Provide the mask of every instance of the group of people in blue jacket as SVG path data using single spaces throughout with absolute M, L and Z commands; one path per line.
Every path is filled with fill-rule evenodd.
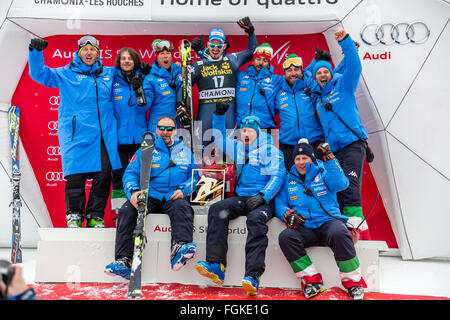
M 344 29 L 334 33 L 345 57 L 337 68 L 333 70 L 330 53 L 317 49 L 315 59 L 304 69 L 301 57 L 295 54 L 287 55 L 283 64 L 284 76 L 275 75 L 270 61 L 274 51 L 267 42 L 258 46 L 253 24 L 247 16 L 237 22 L 248 38 L 247 49 L 237 53 L 226 53 L 230 45 L 223 31 L 217 28 L 211 30 L 205 47 L 203 36 L 193 39 L 192 48 L 202 57 L 192 65 L 192 82 L 198 86 L 199 96 L 198 119 L 202 124 L 203 149 L 212 142 L 236 165 L 235 196 L 216 202 L 209 207 L 205 261 L 199 261 L 195 267 L 198 273 L 218 284 L 224 283 L 227 258 L 229 221 L 239 216 L 246 216 L 248 234 L 245 246 L 245 271 L 241 286 L 250 295 L 256 295 L 265 269 L 265 252 L 268 245 L 268 221 L 276 216 L 286 224 L 286 228 L 279 236 L 279 244 L 288 262 L 300 281 L 305 298 L 310 298 L 325 290 L 321 276 L 305 251 L 307 247 L 319 245 L 329 246 L 334 254 L 343 284 L 352 299 L 363 299 L 365 286 L 355 248 L 355 229 L 363 219 L 361 204 L 361 181 L 368 136 L 362 123 L 356 103 L 355 92 L 361 72 L 361 64 L 354 42 Z M 112 184 L 114 199 L 124 199 L 119 205 L 116 233 L 115 259 L 104 272 L 129 279 L 133 250 L 132 234 L 136 224 L 138 195 L 143 192 L 140 188 L 141 136 L 147 130 L 156 134 L 148 196 L 148 213 L 168 213 L 171 223 L 171 269 L 177 271 L 196 255 L 197 246 L 193 242 L 194 212 L 188 200 L 199 179 L 196 169 L 198 164 L 193 152 L 179 135 L 181 127 L 191 121 L 191 115 L 181 97 L 183 79 L 180 67 L 172 61 L 173 43 L 159 38 L 152 43 L 156 58 L 152 66 L 141 62 L 138 54 L 133 48 L 123 48 L 118 52 L 114 67 L 104 67 L 99 56 L 99 41 L 90 34 L 79 39 L 73 62 L 60 68 L 50 68 L 44 65 L 43 51 L 48 45 L 47 41 L 37 38 L 31 40 L 29 47 L 29 71 L 32 78 L 45 86 L 59 88 L 61 96 L 58 115 L 58 132 L 64 176 L 66 180 L 65 198 L 68 227 L 80 227 L 86 214 L 86 227 L 104 227 L 103 215 Z M 276 129 L 275 117 L 278 113 L 280 120 L 280 148 L 274 145 L 270 129 Z M 91 191 L 86 205 L 85 181 L 93 178 Z M 248 62 L 252 62 L 243 72 L 238 69 Z M 235 129 L 235 140 L 228 133 L 229 129 Z

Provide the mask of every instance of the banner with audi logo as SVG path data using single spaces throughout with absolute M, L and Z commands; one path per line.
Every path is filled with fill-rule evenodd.
M 375 46 L 380 44 L 388 46 L 394 44 L 398 44 L 402 45 L 411 43 L 414 44 L 420 44 L 426 42 L 430 35 L 430 29 L 424 22 L 418 21 L 410 23 L 403 22 L 397 23 L 388 22 L 381 24 L 377 24 L 373 23 L 365 25 L 362 29 L 360 33 L 361 40 L 366 44 L 371 46 Z
M 27 64 L 20 80 L 12 100 L 13 104 L 21 107 L 21 138 L 52 220 L 54 227 L 66 227 L 64 194 L 65 182 L 62 172 L 61 159 L 61 153 L 58 140 L 58 112 L 54 112 L 60 105 L 59 89 L 47 88 L 35 82 L 29 77 Z M 316 47 L 328 50 L 324 36 L 320 34 L 304 34 L 300 35 L 291 34 L 287 35 L 270 35 L 264 36 L 264 42 L 270 43 L 274 50 L 274 55 L 271 61 L 276 74 L 283 75 L 282 64 L 286 56 L 293 53 L 301 55 L 306 66 L 314 57 Z M 194 36 L 173 36 L 161 35 L 147 36 L 141 35 L 119 36 L 109 36 L 95 35 L 100 43 L 100 56 L 105 66 L 113 66 L 117 51 L 123 47 L 132 47 L 139 53 L 143 62 L 153 63 L 155 56 L 151 49 L 151 44 L 155 38 L 163 38 L 172 41 L 175 45 L 183 38 L 193 40 Z M 44 51 L 45 64 L 50 67 L 61 67 L 71 62 L 73 53 L 77 48 L 77 41 L 81 35 L 59 35 L 46 38 L 48 46 Z M 378 190 L 371 173 L 370 168 L 366 165 L 364 172 L 363 194 L 377 195 Z M 231 44 L 231 52 L 237 52 L 245 49 L 247 45 L 247 38 L 242 35 L 231 35 L 226 37 Z M 372 220 L 377 214 L 386 216 L 382 201 L 378 201 L 376 208 L 368 219 L 369 226 L 377 223 L 376 219 Z M 105 218 L 106 228 L 115 226 L 111 212 L 110 201 L 108 201 Z M 375 230 L 391 234 L 390 225 L 386 227 L 383 220 Z M 363 207 L 370 207 L 373 203 L 373 198 L 368 199 L 363 195 Z M 198 94 L 197 86 L 193 87 L 194 106 L 197 106 Z M 176 49 L 174 53 L 174 61 L 181 61 L 180 53 Z M 380 39 L 382 39 L 382 32 L 378 31 Z M 240 70 L 244 70 L 248 66 L 243 66 Z M 414 24 L 414 29 L 419 26 Z M 194 54 L 194 59 L 199 58 Z

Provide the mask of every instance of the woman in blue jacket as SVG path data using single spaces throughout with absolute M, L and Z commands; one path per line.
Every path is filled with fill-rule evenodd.
M 66 215 L 68 227 L 81 227 L 86 212 L 87 227 L 104 227 L 103 217 L 111 186 L 111 170 L 119 169 L 121 166 L 117 150 L 117 124 L 113 113 L 112 88 L 114 68 L 104 67 L 98 55 L 99 49 L 99 43 L 94 37 L 87 35 L 78 40 L 78 50 L 74 55 L 74 59 L 68 65 L 58 68 L 51 68 L 44 65 L 43 51 L 47 46 L 47 41 L 38 38 L 32 39 L 29 48 L 29 72 L 32 79 L 48 87 L 59 88 L 61 102 L 58 109 L 58 137 L 61 150 L 62 166 L 64 177 L 67 181 L 65 189 Z M 85 203 L 85 183 L 88 178 L 93 178 L 92 185 L 87 205 Z
M 319 145 L 317 155 L 321 160 L 316 159 L 313 149 L 306 139 L 301 139 L 294 149 L 292 155 L 294 163 L 288 174 L 280 193 L 275 197 L 276 207 L 276 216 L 286 223 L 287 228 L 279 234 L 279 244 L 287 260 L 300 281 L 305 297 L 310 298 L 324 291 L 321 274 L 317 270 L 307 254 L 305 249 L 312 246 L 329 246 L 333 252 L 340 274 L 342 285 L 347 289 L 352 299 L 363 299 L 363 289 L 366 285 L 362 277 L 359 263 L 352 238 L 346 224 L 348 218 L 340 213 L 336 197 L 336 193 L 348 187 L 348 180 L 343 173 L 341 168 L 326 142 Z
M 352 224 L 357 225 L 363 220 L 361 197 L 362 171 L 365 157 L 368 134 L 362 123 L 357 104 L 355 94 L 362 68 L 355 44 L 349 35 L 343 30 L 335 31 L 335 37 L 344 52 L 345 65 L 339 74 L 333 72 L 331 65 L 325 61 L 317 62 L 313 69 L 316 85 L 311 89 L 317 98 L 316 103 L 316 110 L 324 131 L 325 137 L 340 163 L 350 183 L 348 188 L 337 195 L 343 213 L 350 218 Z M 360 229 L 365 232 L 365 237 L 370 238 L 365 220 Z
M 147 112 L 149 107 L 146 101 L 137 101 L 136 94 L 140 88 L 142 93 L 142 86 L 143 80 L 150 71 L 150 65 L 146 63 L 141 63 L 139 55 L 133 48 L 125 47 L 119 50 L 115 60 L 115 71 L 113 83 L 113 96 L 114 114 L 116 118 L 118 126 L 118 150 L 122 168 L 114 171 L 113 172 L 111 203 L 113 210 L 118 210 L 126 200 L 123 190 L 122 176 L 129 161 L 140 146 L 143 133 L 147 131 Z

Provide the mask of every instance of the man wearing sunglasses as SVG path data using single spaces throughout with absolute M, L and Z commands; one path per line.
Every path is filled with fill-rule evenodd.
M 280 88 L 284 78 L 273 73 L 274 67 L 269 63 L 273 55 L 273 48 L 267 43 L 263 43 L 255 49 L 253 63 L 246 68 L 246 71 L 239 71 L 237 79 L 236 108 L 237 121 L 238 125 L 246 116 L 256 116 L 261 120 L 261 129 L 270 129 L 276 127 L 274 102 L 275 96 Z
M 32 39 L 29 48 L 29 72 L 32 79 L 48 87 L 59 88 L 61 100 L 58 110 L 58 136 L 61 153 L 63 175 L 67 182 L 65 188 L 66 216 L 68 227 L 81 227 L 86 213 L 86 227 L 104 227 L 103 218 L 111 187 L 111 170 L 121 169 L 121 165 L 117 149 L 117 123 L 114 117 L 112 97 L 114 68 L 104 67 L 99 56 L 99 41 L 91 35 L 86 35 L 78 40 L 78 49 L 75 53 L 72 61 L 65 66 L 58 68 L 51 68 L 44 65 L 43 50 L 47 47 L 48 42 L 39 38 Z M 86 206 L 85 182 L 89 177 L 93 179 L 88 201 Z
M 172 42 L 167 40 L 155 39 L 152 44 L 152 48 L 157 58 L 153 63 L 150 75 L 144 78 L 143 87 L 150 109 L 148 127 L 149 131 L 156 133 L 156 125 L 159 118 L 164 116 L 177 119 L 176 112 L 177 92 L 182 83 L 182 76 L 181 69 L 173 61 L 173 57 L 172 53 L 174 49 Z
M 260 279 L 265 269 L 265 253 L 268 243 L 267 234 L 268 230 L 267 223 L 274 215 L 275 209 L 273 199 L 279 190 L 285 178 L 285 170 L 283 156 L 280 150 L 273 145 L 272 136 L 260 130 L 260 123 L 258 118 L 254 116 L 249 116 L 243 119 L 240 124 L 240 141 L 237 142 L 226 137 L 225 117 L 228 107 L 226 103 L 218 102 L 213 117 L 215 143 L 223 150 L 226 141 L 225 151 L 229 157 L 233 159 L 236 166 L 237 178 L 235 190 L 237 197 L 231 197 L 213 204 L 208 210 L 208 225 L 206 245 L 206 261 L 201 261 L 197 264 L 196 268 L 200 275 L 207 277 L 217 284 L 223 284 L 227 262 L 228 236 L 228 229 L 229 221 L 240 216 L 246 216 L 246 223 L 248 232 L 245 249 L 245 272 L 241 287 L 250 295 L 257 295 Z
M 153 152 L 152 167 L 148 195 L 148 214 L 163 213 L 168 214 L 171 222 L 171 269 L 177 271 L 181 269 L 189 259 L 193 258 L 197 247 L 192 241 L 194 212 L 188 201 L 192 188 L 198 181 L 198 176 L 196 172 L 192 176 L 192 170 L 197 168 L 192 153 L 176 135 L 177 131 L 175 119 L 170 117 L 161 117 L 158 121 L 156 127 L 157 138 Z M 139 149 L 132 158 L 124 174 L 123 180 L 125 192 L 128 200 L 119 210 L 116 233 L 115 254 L 115 261 L 106 266 L 105 273 L 129 279 L 133 252 L 133 231 L 135 227 L 137 218 L 137 198 L 142 192 L 139 187 L 140 177 L 141 149 Z
M 194 39 L 192 43 L 192 48 L 199 53 L 202 59 L 193 64 L 192 84 L 196 83 L 199 91 L 199 103 L 197 120 L 201 121 L 202 130 L 200 132 L 202 140 L 205 132 L 212 127 L 212 115 L 215 109 L 215 105 L 217 101 L 227 102 L 230 106 L 230 112 L 227 113 L 226 120 L 226 127 L 230 129 L 235 128 L 235 97 L 236 75 L 239 68 L 243 65 L 251 60 L 253 52 L 257 45 L 255 29 L 248 16 L 239 20 L 237 23 L 245 32 L 248 38 L 247 48 L 241 52 L 226 54 L 226 50 L 229 49 L 229 44 L 223 31 L 217 28 L 211 30 L 206 49 L 203 45 L 203 37 Z M 209 138 L 208 141 L 203 141 L 203 146 L 206 147 L 210 142 Z

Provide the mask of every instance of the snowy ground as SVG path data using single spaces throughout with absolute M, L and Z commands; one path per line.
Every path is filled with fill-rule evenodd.
M 418 261 L 403 261 L 400 257 L 394 256 L 380 256 L 380 292 L 383 293 L 433 296 L 450 298 L 450 260 L 430 260 L 430 259 Z M 34 277 L 36 258 L 36 249 L 24 249 L 23 256 L 23 262 L 22 264 L 24 277 L 27 284 L 34 284 Z M 10 260 L 10 248 L 0 248 L 0 259 Z

